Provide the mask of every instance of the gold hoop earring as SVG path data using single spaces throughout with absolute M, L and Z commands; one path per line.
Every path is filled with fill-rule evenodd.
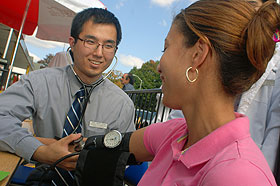
M 190 69 L 192 69 L 192 67 L 190 67 L 186 70 L 186 74 L 187 80 L 191 83 L 192 83 L 196 81 L 198 77 L 198 71 L 199 70 L 195 69 L 196 75 L 195 79 L 192 80 L 190 79 L 188 74 Z

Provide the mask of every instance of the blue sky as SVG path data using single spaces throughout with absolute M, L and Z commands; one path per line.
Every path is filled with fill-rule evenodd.
M 173 17 L 183 8 L 187 7 L 193 0 L 101 0 L 108 10 L 114 13 L 118 18 L 122 27 L 122 40 L 119 46 L 119 50 L 116 54 L 119 60 L 116 70 L 119 70 L 124 73 L 128 72 L 135 66 L 140 68 L 143 63 L 151 59 L 154 60 L 159 60 L 162 54 L 164 40 L 169 30 Z M 68 44 L 40 40 L 34 37 L 26 36 L 25 40 L 29 52 L 31 56 L 34 56 L 35 61 L 44 58 L 48 53 L 54 54 L 67 49 Z

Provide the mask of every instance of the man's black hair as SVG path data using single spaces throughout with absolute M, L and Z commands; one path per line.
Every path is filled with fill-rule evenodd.
M 127 72 L 126 81 L 128 77 L 129 78 L 129 82 L 132 86 L 134 83 L 134 79 L 132 74 L 128 73 Z
M 111 24 L 115 26 L 117 33 L 117 39 L 116 44 L 117 46 L 120 42 L 122 37 L 121 27 L 120 24 L 118 20 L 114 15 L 114 14 L 107 10 L 100 8 L 88 8 L 78 13 L 74 18 L 72 22 L 71 31 L 71 36 L 77 41 L 78 38 L 80 33 L 82 32 L 83 24 L 90 20 L 94 23 L 99 24 Z
M 263 2 L 261 3 L 264 3 L 270 0 L 260 0 Z M 273 0 L 275 1 L 277 0 Z

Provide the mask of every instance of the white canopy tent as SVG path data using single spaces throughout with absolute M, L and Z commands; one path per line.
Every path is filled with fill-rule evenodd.
M 0 9 L 0 22 L 11 27 L 11 28 L 7 37 L 7 43 L 3 38 L 1 43 L 6 43 L 6 45 L 1 57 L 2 57 L 1 61 L 6 61 L 8 66 L 8 73 L 7 78 L 5 85 L 5 89 L 8 87 L 10 78 L 17 54 L 18 47 L 22 48 L 26 48 L 23 41 L 21 43 L 21 35 L 24 34 L 32 35 L 37 25 L 38 29 L 36 36 L 41 39 L 54 41 L 67 42 L 70 34 L 70 29 L 72 20 L 76 13 L 86 8 L 93 7 L 106 8 L 103 3 L 98 0 L 20 0 L 22 1 L 14 0 L 10 0 L 8 1 L 4 1 Z M 17 39 L 13 47 L 12 54 L 12 58 L 6 57 L 11 53 L 7 52 L 10 51 L 10 44 L 14 37 L 12 36 L 14 35 L 13 28 L 19 30 Z M 30 61 L 31 58 L 27 57 L 29 65 L 33 65 Z M 28 53 L 25 49 L 27 55 L 28 56 Z M 17 6 L 13 5 L 17 4 Z

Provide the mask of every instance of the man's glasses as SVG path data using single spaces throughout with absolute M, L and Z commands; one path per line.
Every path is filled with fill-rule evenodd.
M 106 44 L 102 44 L 95 40 L 87 39 L 82 39 L 78 37 L 79 40 L 83 41 L 84 47 L 88 48 L 92 50 L 96 50 L 101 44 L 103 51 L 103 52 L 108 53 L 113 53 L 117 50 L 117 46 L 114 46 L 116 45 L 110 43 Z

